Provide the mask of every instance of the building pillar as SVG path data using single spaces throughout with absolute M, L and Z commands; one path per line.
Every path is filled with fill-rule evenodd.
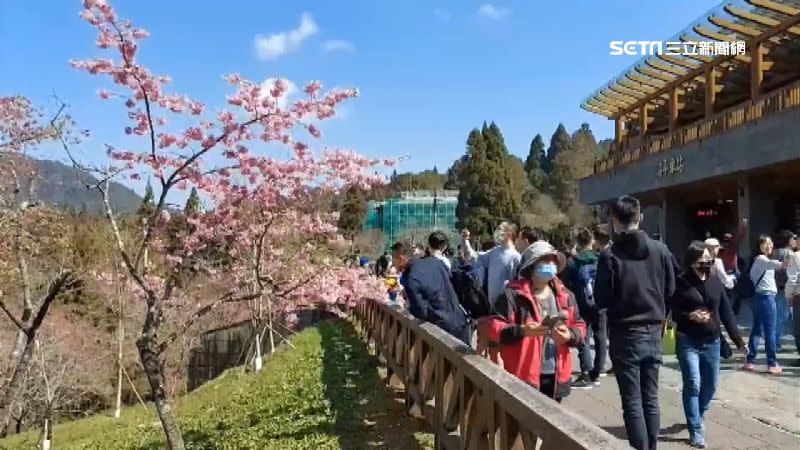
M 748 230 L 748 236 L 741 237 L 738 250 L 738 254 L 746 260 L 750 259 L 751 251 L 751 238 L 753 227 L 751 216 L 751 194 L 749 178 L 743 175 L 738 181 L 738 191 L 737 208 L 739 222 L 741 223 L 742 219 L 747 219 L 749 223 Z M 738 230 L 733 231 L 738 233 Z
M 647 132 L 648 124 L 649 121 L 648 116 L 648 104 L 644 103 L 640 108 L 640 112 L 639 116 L 640 118 L 639 133 L 642 137 L 646 136 Z
M 677 87 L 673 87 L 669 92 L 668 109 L 668 122 L 669 132 L 674 131 L 677 125 L 678 113 L 680 106 L 678 103 L 678 92 Z
M 714 67 L 710 67 L 706 72 L 705 77 L 706 78 L 705 85 L 705 117 L 708 118 L 712 116 L 714 112 L 714 107 L 716 99 L 716 71 Z
M 681 201 L 681 197 L 677 195 L 671 195 L 665 192 L 662 203 L 662 209 L 664 228 L 662 241 L 666 244 L 678 261 L 682 263 L 687 248 L 689 243 L 687 223 L 687 206 Z
M 755 100 L 759 97 L 763 80 L 763 44 L 759 42 L 754 45 L 751 50 L 751 99 Z

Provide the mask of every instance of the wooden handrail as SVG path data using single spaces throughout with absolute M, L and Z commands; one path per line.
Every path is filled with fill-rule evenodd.
M 757 99 L 741 103 L 722 110 L 707 118 L 689 124 L 662 135 L 648 136 L 644 139 L 637 136 L 623 142 L 618 152 L 614 147 L 608 155 L 594 164 L 594 175 L 611 172 L 620 167 L 637 161 L 642 157 L 663 152 L 669 149 L 707 138 L 737 127 L 778 113 L 790 109 L 800 107 L 800 80 L 763 95 Z
M 628 446 L 586 419 L 569 410 L 476 353 L 472 349 L 435 326 L 417 320 L 401 309 L 376 300 L 365 299 L 352 312 L 363 340 L 373 345 L 375 353 L 387 364 L 390 383 L 401 384 L 405 392 L 409 409 L 421 413 L 429 423 L 434 434 L 437 450 L 493 450 L 524 449 L 561 450 L 622 450 Z

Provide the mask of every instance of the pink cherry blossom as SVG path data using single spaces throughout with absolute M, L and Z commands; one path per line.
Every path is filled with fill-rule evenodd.
M 223 109 L 209 112 L 204 101 L 173 91 L 170 77 L 152 72 L 140 62 L 140 41 L 150 34 L 117 17 L 116 11 L 104 0 L 84 0 L 83 18 L 97 33 L 96 45 L 104 57 L 70 61 L 73 68 L 101 78 L 116 93 L 112 97 L 106 87 L 99 95 L 126 110 L 122 149 L 108 148 L 108 155 L 121 176 L 155 179 L 156 198 L 167 199 L 174 190 L 195 188 L 205 203 L 204 210 L 179 220 L 168 213 L 165 202 L 157 201 L 154 214 L 144 218 L 140 238 L 134 243 L 116 244 L 124 262 L 148 254 L 147 268 L 140 260 L 126 264 L 127 278 L 151 314 L 164 319 L 168 330 L 180 328 L 184 319 L 213 299 L 214 292 L 204 292 L 203 298 L 192 298 L 187 287 L 177 283 L 174 275 L 189 272 L 220 291 L 236 297 L 252 291 L 255 279 L 276 310 L 289 317 L 299 308 L 318 304 L 335 312 L 354 305 L 364 297 L 381 295 L 384 288 L 376 279 L 360 269 L 345 266 L 336 248 L 343 248 L 336 224 L 338 213 L 319 213 L 319 200 L 353 185 L 367 188 L 387 182 L 376 170 L 392 161 L 369 158 L 347 149 L 320 149 L 305 140 L 322 137 L 318 123 L 334 116 L 338 105 L 359 95 L 357 89 L 336 89 L 324 92 L 319 81 L 312 81 L 303 89 L 304 97 L 281 109 L 278 104 L 290 87 L 288 80 L 278 78 L 268 87 L 235 73 L 222 77 L 230 90 Z M 177 120 L 166 120 L 172 114 L 180 116 Z M 114 211 L 106 211 L 106 216 L 114 218 Z M 181 124 L 181 128 L 169 126 L 170 122 Z M 207 105 L 220 105 L 218 98 Z M 145 320 L 143 326 L 158 326 Z

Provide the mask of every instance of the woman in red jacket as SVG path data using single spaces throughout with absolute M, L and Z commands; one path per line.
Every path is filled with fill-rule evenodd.
M 579 316 L 573 294 L 565 288 L 557 277 L 559 262 L 557 251 L 548 242 L 540 241 L 528 247 L 522 255 L 518 279 L 509 282 L 503 295 L 495 300 L 493 314 L 486 322 L 484 333 L 490 347 L 498 349 L 505 369 L 527 383 L 559 402 L 569 393 L 571 386 L 571 362 L 570 347 L 576 347 L 585 337 L 585 325 Z

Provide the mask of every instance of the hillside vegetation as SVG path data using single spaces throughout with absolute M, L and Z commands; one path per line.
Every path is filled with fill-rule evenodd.
M 175 402 L 180 424 L 189 449 L 365 449 L 432 449 L 432 436 L 425 431 L 424 424 L 405 415 L 403 406 L 386 387 L 375 364 L 349 322 L 337 320 L 324 322 L 291 338 L 294 348 L 282 347 L 265 363 L 262 373 L 255 374 L 239 369 L 230 370 L 217 379 Z M 68 450 L 154 450 L 164 448 L 163 435 L 154 410 L 139 406 L 126 408 L 120 421 L 101 414 L 85 420 L 57 425 L 54 430 L 53 448 Z M 36 448 L 38 433 L 27 433 L 0 441 L 0 450 L 18 450 Z

